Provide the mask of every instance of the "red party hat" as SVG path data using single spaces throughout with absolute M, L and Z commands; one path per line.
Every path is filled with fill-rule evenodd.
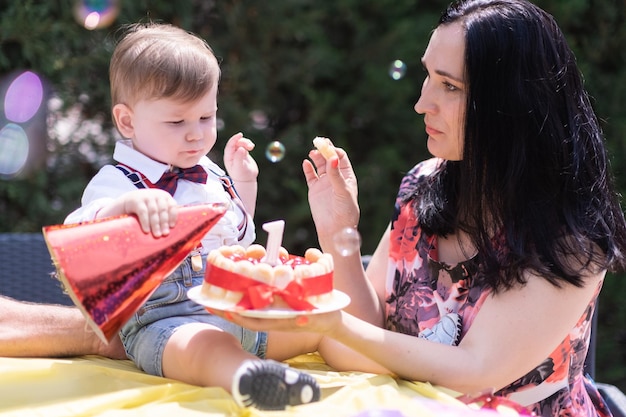
M 199 245 L 202 238 L 224 215 L 226 208 L 224 204 L 201 204 L 180 207 L 176 225 L 167 236 L 156 238 L 150 233 L 143 233 L 135 215 L 125 215 L 75 224 L 44 226 L 43 233 L 59 278 L 75 304 L 79 307 L 93 329 L 103 341 L 108 342 L 146 301 L 167 275 L 172 273 L 191 251 Z

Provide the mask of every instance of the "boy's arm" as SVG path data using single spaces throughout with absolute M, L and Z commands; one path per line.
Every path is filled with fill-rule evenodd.
M 240 181 L 233 181 L 237 193 L 242 201 L 247 212 L 252 219 L 254 217 L 256 205 L 257 190 L 258 186 L 257 181 L 248 181 L 244 182 Z
M 178 207 L 176 202 L 170 194 L 163 189 L 138 189 L 125 193 L 102 208 L 97 214 L 97 218 L 102 218 L 127 214 L 132 214 L 136 215 L 142 228 L 145 233 L 151 233 L 156 237 L 164 236 L 168 235 L 171 228 L 175 226 L 178 212 Z
M 224 163 L 226 170 L 233 181 L 235 188 L 247 211 L 250 216 L 254 217 L 256 207 L 257 189 L 257 179 L 259 171 L 256 162 L 252 157 L 249 152 L 254 148 L 254 144 L 250 139 L 244 138 L 242 133 L 237 133 L 230 138 L 227 143 L 224 150 Z
M 152 233 L 156 238 L 169 234 L 169 229 L 175 226 L 177 215 L 177 203 L 169 193 L 163 190 L 150 188 L 138 189 L 129 181 L 121 171 L 111 165 L 107 165 L 100 170 L 87 186 L 81 200 L 82 206 L 67 216 L 64 223 L 69 224 L 127 214 L 132 214 L 136 215 L 145 233 Z

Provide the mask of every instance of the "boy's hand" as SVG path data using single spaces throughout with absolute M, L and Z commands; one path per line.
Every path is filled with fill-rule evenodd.
M 98 214 L 98 218 L 127 214 L 133 214 L 137 216 L 142 229 L 146 233 L 152 233 L 154 237 L 159 237 L 168 235 L 171 228 L 175 226 L 178 213 L 178 207 L 176 202 L 172 196 L 166 191 L 159 189 L 139 189 L 139 190 L 128 192 L 117 199 L 109 206 L 103 208 Z
M 256 181 L 259 171 L 256 161 L 252 157 L 249 152 L 253 150 L 255 145 L 251 140 L 244 137 L 242 133 L 237 133 L 230 138 L 227 143 L 224 150 L 224 165 L 228 173 L 235 182 L 249 182 Z
M 130 214 L 135 214 L 138 218 L 143 231 L 146 233 L 152 232 L 154 237 L 159 237 L 168 235 L 171 228 L 175 226 L 178 213 L 178 207 L 176 202 L 172 196 L 164 190 L 156 189 L 144 189 L 128 193 L 123 196 L 124 202 L 124 212 Z

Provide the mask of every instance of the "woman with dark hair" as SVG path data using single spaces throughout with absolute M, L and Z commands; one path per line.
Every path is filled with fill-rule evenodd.
M 338 157 L 327 161 L 317 150 L 302 164 L 309 189 L 309 200 L 322 249 L 334 254 L 336 288 L 350 294 L 353 303 L 343 311 L 278 320 L 248 318 L 233 314 L 228 318 L 248 328 L 275 331 L 306 331 L 296 340 L 287 332 L 281 333 L 289 343 L 269 343 L 267 357 L 286 358 L 299 352 L 318 350 L 334 368 L 392 373 L 406 379 L 428 381 L 471 395 L 488 391 L 519 403 L 538 415 L 610 416 L 593 383 L 582 374 L 590 336 L 590 323 L 607 270 L 625 269 L 626 225 L 612 181 L 603 137 L 573 55 L 553 17 L 526 0 L 466 0 L 453 3 L 442 16 L 421 59 L 427 75 L 415 111 L 424 115 L 429 151 L 434 157 L 415 166 L 401 182 L 392 221 L 364 273 L 360 255 L 341 256 L 333 244 L 333 236 L 345 227 L 354 227 L 359 221 L 356 179 L 345 151 L 337 149 Z

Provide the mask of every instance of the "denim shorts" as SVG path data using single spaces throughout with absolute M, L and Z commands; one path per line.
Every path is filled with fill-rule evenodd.
M 193 271 L 189 256 L 183 262 L 155 291 L 150 298 L 123 327 L 119 333 L 128 357 L 142 370 L 153 375 L 162 376 L 162 357 L 165 346 L 171 335 L 181 326 L 191 323 L 205 323 L 216 327 L 235 336 L 240 342 L 243 349 L 259 357 L 264 359 L 267 346 L 267 333 L 252 331 L 241 327 L 217 316 L 209 314 L 204 307 L 190 300 L 187 296 L 187 292 L 190 288 L 202 284 L 204 276 L 204 269 L 200 271 Z

